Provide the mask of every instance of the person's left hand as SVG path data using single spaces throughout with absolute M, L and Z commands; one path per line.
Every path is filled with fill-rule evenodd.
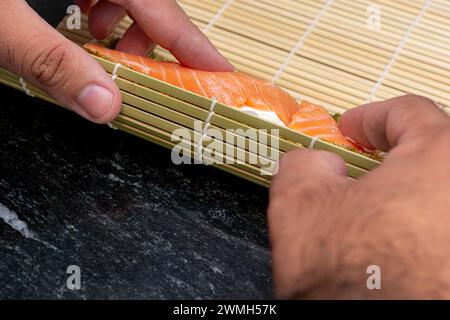
M 96 123 L 107 123 L 115 119 L 121 108 L 122 103 L 120 90 L 110 76 L 87 52 L 58 32 L 48 24 L 23 0 L 0 0 L 0 66 L 29 81 L 63 106 Z M 232 71 L 233 67 L 217 50 L 206 37 L 190 20 L 175 0 L 114 0 L 108 1 L 78 0 L 78 4 L 88 11 L 90 28 L 95 37 L 102 38 L 109 34 L 127 10 L 136 21 L 128 30 L 118 46 L 119 50 L 140 54 L 144 54 L 157 43 L 171 51 L 182 64 L 193 68 L 214 71 Z
M 80 6 L 81 10 L 88 14 L 89 31 L 95 38 L 101 40 L 110 35 L 127 13 L 133 18 L 134 22 L 127 30 L 122 38 L 118 43 L 116 49 L 123 52 L 144 55 L 151 50 L 158 44 L 168 50 L 184 65 L 196 69 L 211 71 L 232 71 L 233 67 L 217 50 L 209 41 L 205 35 L 192 22 L 175 0 L 75 0 L 76 4 Z

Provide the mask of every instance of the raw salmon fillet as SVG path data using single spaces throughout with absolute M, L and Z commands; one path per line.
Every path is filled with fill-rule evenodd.
M 306 101 L 302 101 L 300 105 L 299 110 L 295 113 L 289 126 L 293 130 L 299 131 L 313 137 L 319 137 L 320 139 L 361 151 L 363 150 L 343 135 L 336 122 L 324 108 Z
M 235 72 L 210 72 L 190 69 L 182 66 L 176 63 L 168 62 L 160 62 L 149 58 L 108 49 L 98 45 L 92 44 L 87 44 L 83 47 L 89 52 L 106 59 L 117 63 L 118 62 L 132 69 L 179 87 L 206 97 L 211 98 L 215 97 L 219 102 L 228 105 L 238 107 L 248 106 L 259 110 L 275 112 L 287 126 L 291 120 L 293 115 L 298 110 L 298 104 L 294 98 L 284 91 L 266 81 L 252 77 L 243 73 Z
M 215 97 L 217 101 L 226 105 L 237 107 L 251 107 L 257 110 L 274 112 L 287 127 L 314 137 L 319 137 L 326 141 L 358 150 L 362 150 L 358 146 L 351 142 L 341 133 L 336 122 L 325 108 L 304 101 L 300 104 L 289 94 L 280 88 L 267 81 L 239 72 L 211 72 L 191 69 L 184 67 L 177 63 L 156 61 L 147 57 L 125 53 L 110 49 L 94 44 L 87 44 L 83 47 L 90 53 L 113 62 L 118 63 L 137 71 L 210 99 Z

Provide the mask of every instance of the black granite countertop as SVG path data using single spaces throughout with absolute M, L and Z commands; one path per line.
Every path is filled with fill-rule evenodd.
M 133 298 L 141 299 L 254 298 L 272 298 L 271 265 L 265 216 L 268 190 L 212 168 L 198 165 L 176 166 L 170 161 L 170 151 L 130 135 L 88 122 L 67 111 L 0 85 L 1 106 L 0 111 L 0 207 L 0 225 L 0 298 L 74 298 L 78 299 Z M 69 265 L 78 265 L 81 271 L 81 290 L 69 290 L 65 282 L 69 276 L 66 272 Z M 15 214 L 27 224 L 30 234 L 25 229 L 20 232 L 5 222 L 5 215 Z

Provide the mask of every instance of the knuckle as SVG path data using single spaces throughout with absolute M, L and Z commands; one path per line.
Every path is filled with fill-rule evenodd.
M 394 128 L 398 126 L 398 123 L 407 123 L 410 130 L 414 130 L 417 136 L 428 139 L 430 135 L 442 136 L 442 129 L 448 126 L 449 123 L 448 118 L 445 114 L 440 111 L 434 101 L 426 97 L 415 95 L 408 95 L 403 97 L 402 97 L 391 111 L 390 117 L 388 123 L 390 127 Z
M 281 184 L 275 185 L 275 188 L 271 189 L 270 203 L 269 208 L 272 204 L 272 208 L 287 207 L 299 203 L 301 207 L 307 209 L 320 208 L 325 203 L 326 197 L 336 192 L 336 185 L 332 184 L 326 176 L 309 176 L 302 179 L 297 179 L 290 184 Z
M 31 78 L 38 83 L 48 88 L 61 87 L 68 81 L 68 76 L 65 71 L 70 59 L 70 51 L 66 44 L 58 43 L 30 53 L 26 56 L 30 57 L 24 63 L 24 71 L 29 73 Z
M 403 99 L 405 103 L 405 105 L 409 105 L 408 104 L 417 106 L 430 105 L 434 105 L 434 102 L 430 99 L 426 97 L 414 94 L 408 94 L 403 97 Z
M 401 98 L 394 106 L 391 110 L 391 112 L 389 120 L 395 120 L 394 126 L 398 124 L 398 122 L 407 123 L 411 126 L 417 125 L 423 122 L 423 113 L 429 110 L 424 110 L 427 105 L 433 105 L 433 102 L 427 98 L 420 96 L 412 95 L 408 95 Z
M 414 124 L 423 119 L 423 113 L 428 112 L 430 107 L 436 108 L 435 103 L 430 99 L 422 96 L 410 94 L 405 96 L 401 97 L 398 104 L 396 104 L 393 110 L 394 113 L 401 114 L 405 121 L 412 121 Z
M 328 175 L 316 170 L 312 170 L 314 166 L 325 167 L 329 166 L 329 161 L 342 161 L 341 157 L 325 151 L 298 149 L 287 153 L 280 159 L 279 172 L 273 177 L 270 190 L 270 197 L 297 198 L 301 195 L 303 199 L 305 194 L 309 197 L 314 198 L 313 193 L 317 192 L 323 194 L 319 190 L 333 188 L 336 182 L 335 179 L 330 179 Z
M 312 177 L 298 181 L 298 185 L 296 193 L 292 195 L 295 196 L 299 199 L 301 196 L 301 201 L 309 206 L 313 208 L 321 206 L 326 198 L 327 197 L 335 192 L 336 185 L 330 183 L 330 179 L 325 176 L 316 176 Z
M 415 111 L 423 109 L 425 107 L 435 106 L 434 102 L 430 99 L 426 97 L 418 95 L 413 94 L 409 94 L 404 96 L 403 96 L 398 100 L 398 104 L 396 104 L 396 108 L 401 110 L 404 111 Z

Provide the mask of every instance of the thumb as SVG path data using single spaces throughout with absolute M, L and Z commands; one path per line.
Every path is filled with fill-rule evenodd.
M 120 92 L 114 82 L 95 60 L 90 57 L 85 51 L 61 35 L 43 20 L 23 1 L 5 1 L 0 4 L 0 19 L 1 23 L 0 40 L 0 65 L 28 80 L 43 90 L 50 96 L 66 107 L 81 115 L 89 120 L 99 123 L 104 123 L 112 121 L 120 111 L 121 101 Z
M 341 180 L 347 176 L 347 171 L 344 160 L 336 154 L 324 151 L 314 150 L 297 149 L 286 154 L 281 158 L 278 174 L 274 178 L 270 190 L 276 193 L 283 189 L 289 188 L 293 186 L 310 184 L 319 185 L 322 179 L 326 181 Z
M 290 237 L 288 230 L 292 230 L 292 226 L 296 226 L 300 225 L 305 226 L 311 221 L 316 221 L 315 216 L 319 215 L 328 210 L 325 205 L 332 194 L 342 191 L 349 182 L 344 160 L 336 154 L 323 151 L 298 149 L 285 154 L 281 160 L 278 173 L 274 176 L 270 190 L 270 197 L 268 213 L 268 218 L 271 237 L 274 245 L 278 242 L 283 243 L 285 239 Z
M 346 176 L 346 169 L 344 161 L 338 155 L 323 151 L 301 150 L 296 150 L 286 154 L 280 161 L 280 168 L 271 185 L 268 215 L 268 222 L 273 261 L 273 276 L 275 288 L 280 297 L 292 297 L 299 293 L 295 290 L 303 290 L 313 285 L 321 276 L 321 272 L 310 272 L 329 264 L 322 260 L 320 246 L 324 244 L 323 236 L 328 234 L 336 203 L 330 202 L 334 195 L 342 196 L 350 183 Z

